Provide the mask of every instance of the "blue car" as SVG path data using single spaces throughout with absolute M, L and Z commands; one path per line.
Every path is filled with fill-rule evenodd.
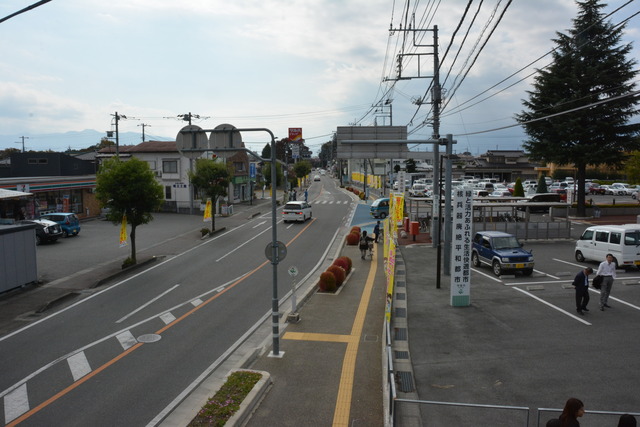
M 57 212 L 46 214 L 41 216 L 41 219 L 46 219 L 57 223 L 61 226 L 64 237 L 68 237 L 70 236 L 79 234 L 81 228 L 79 219 L 77 215 L 73 213 L 61 213 Z
M 483 264 L 490 266 L 497 277 L 506 272 L 520 272 L 527 277 L 532 274 L 534 266 L 534 258 L 532 252 L 524 250 L 516 237 L 510 234 L 498 231 L 480 231 L 475 234 L 472 244 L 472 249 L 471 260 L 474 267 L 479 267 Z
M 389 198 L 379 198 L 373 202 L 370 208 L 370 213 L 374 218 L 378 218 L 382 219 L 386 218 L 389 214 Z

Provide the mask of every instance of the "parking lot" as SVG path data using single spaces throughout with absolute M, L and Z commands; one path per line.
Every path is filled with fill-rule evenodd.
M 527 407 L 531 409 L 530 425 L 534 425 L 538 407 L 561 409 L 568 397 L 576 397 L 584 401 L 586 411 L 623 412 L 639 412 L 640 406 L 636 395 L 640 345 L 636 338 L 640 317 L 640 270 L 619 271 L 608 302 L 612 308 L 602 312 L 598 310 L 599 291 L 591 290 L 590 311 L 581 316 L 576 312 L 574 288 L 570 285 L 575 275 L 587 265 L 597 269 L 597 263 L 578 263 L 574 258 L 575 239 L 555 241 L 526 241 L 523 248 L 533 251 L 536 264 L 532 276 L 514 275 L 496 277 L 490 267 L 472 268 L 471 306 L 463 308 L 451 308 L 449 287 L 445 277 L 442 290 L 435 289 L 431 267 L 423 258 L 431 255 L 429 249 L 407 248 L 402 251 L 407 267 L 407 284 L 423 281 L 425 285 L 408 287 L 410 345 L 417 390 L 421 400 Z M 523 412 L 497 409 L 469 409 L 457 406 L 421 405 L 422 418 L 432 425 L 483 425 L 506 426 L 526 425 Z M 617 415 L 588 413 L 580 420 L 582 427 L 616 425 Z M 540 425 L 559 413 L 544 410 Z M 573 224 L 572 236 L 578 237 L 586 226 Z

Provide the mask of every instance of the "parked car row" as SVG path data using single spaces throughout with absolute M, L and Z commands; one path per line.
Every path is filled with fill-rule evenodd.
M 19 221 L 19 224 L 35 224 L 35 233 L 36 245 L 49 242 L 55 242 L 61 237 L 75 236 L 79 233 L 81 228 L 79 219 L 77 215 L 73 213 L 48 213 L 50 214 L 41 215 L 40 219 L 26 220 Z

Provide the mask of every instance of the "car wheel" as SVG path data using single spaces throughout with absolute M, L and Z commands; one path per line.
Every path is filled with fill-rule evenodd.
M 481 263 L 480 265 L 479 257 L 477 253 L 478 252 L 473 252 L 472 255 L 471 260 L 474 267 L 480 267 Z
M 584 256 L 581 252 L 582 251 L 576 251 L 575 256 L 576 261 L 580 262 L 584 262 L 585 261 L 585 257 Z
M 524 270 L 523 271 L 523 275 L 526 276 L 531 276 L 533 272 L 533 269 L 526 269 Z
M 494 261 L 492 265 L 493 271 L 496 276 L 501 276 L 502 272 L 502 268 L 499 261 L 495 260 Z
M 384 213 L 382 213 L 379 215 L 380 219 L 385 219 L 387 215 L 385 214 L 387 213 L 382 212 Z

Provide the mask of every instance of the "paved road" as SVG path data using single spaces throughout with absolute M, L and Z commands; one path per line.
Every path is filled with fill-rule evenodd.
M 1 337 L 0 356 L 4 362 L 0 372 L 0 388 L 4 403 L 1 413 L 6 422 L 19 419 L 25 425 L 43 425 L 55 420 L 62 425 L 145 425 L 170 409 L 174 399 L 190 387 L 202 373 L 214 369 L 246 338 L 246 334 L 271 315 L 273 268 L 263 255 L 271 239 L 271 211 L 258 215 L 245 215 L 219 222 L 226 230 L 203 242 L 198 238 L 201 225 L 191 217 L 161 215 L 148 227 L 149 235 L 138 234 L 141 243 L 151 234 L 155 239 L 141 249 L 147 254 L 163 255 L 162 259 L 148 268 L 108 286 L 80 292 L 73 304 L 61 308 L 26 328 Z M 278 297 L 291 290 L 291 280 L 282 267 L 297 266 L 302 277 L 312 272 L 322 261 L 337 229 L 345 220 L 352 200 L 327 179 L 312 185 L 309 196 L 313 206 L 313 219 L 301 224 L 278 224 L 278 239 L 288 246 L 288 255 L 279 268 Z M 48 286 L 64 283 L 83 262 L 90 263 L 101 253 L 111 262 L 126 255 L 105 244 L 113 231 L 117 240 L 117 228 L 105 222 L 86 222 L 80 235 L 43 248 L 38 254 L 47 260 L 40 273 L 50 280 Z M 63 248 L 67 258 L 56 258 Z M 60 271 L 48 269 L 60 263 Z

